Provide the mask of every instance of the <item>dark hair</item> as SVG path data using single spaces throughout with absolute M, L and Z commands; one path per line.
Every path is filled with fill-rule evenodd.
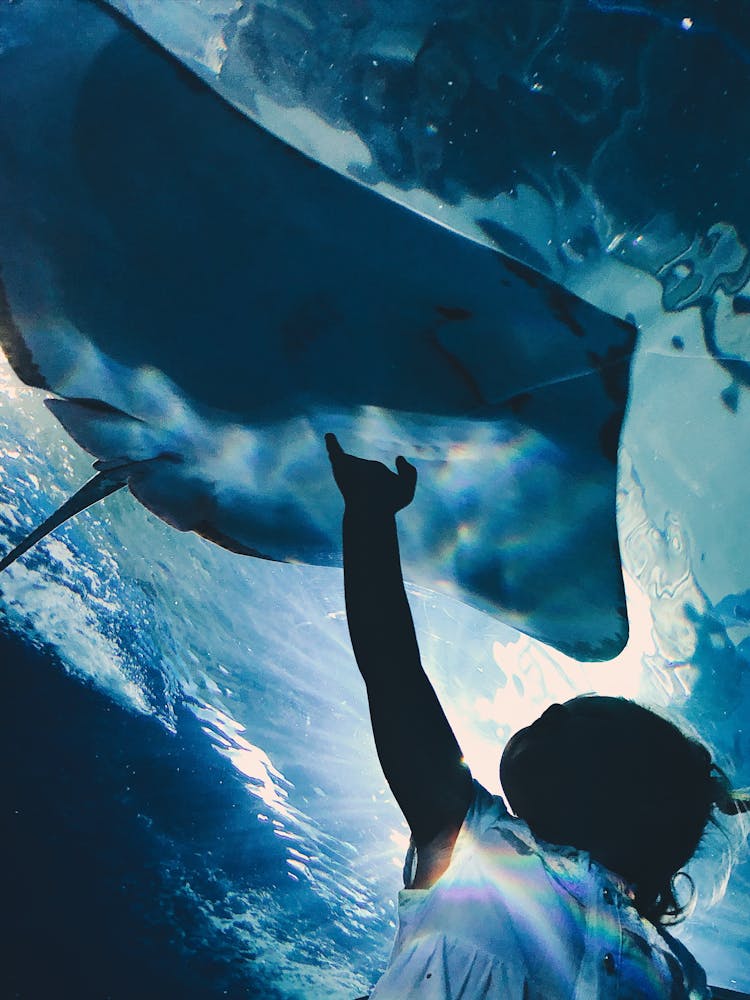
M 638 723 L 639 734 L 647 730 L 641 766 L 636 765 L 632 772 L 632 787 L 622 791 L 632 794 L 632 816 L 629 821 L 632 849 L 624 860 L 621 873 L 633 883 L 635 895 L 634 904 L 641 914 L 654 923 L 671 924 L 679 922 L 690 909 L 694 892 L 693 880 L 681 870 L 695 854 L 710 823 L 718 826 L 716 814 L 737 815 L 750 810 L 750 803 L 744 792 L 733 792 L 726 773 L 713 762 L 711 753 L 701 742 L 687 735 L 674 724 L 648 709 L 642 709 Z M 677 890 L 680 878 L 690 886 L 689 899 L 680 903 Z
M 630 885 L 636 910 L 654 924 L 677 923 L 692 906 L 695 885 L 682 869 L 695 855 L 710 823 L 723 832 L 729 849 L 722 852 L 725 863 L 731 859 L 733 837 L 717 823 L 717 813 L 735 815 L 750 811 L 750 796 L 732 790 L 728 779 L 703 743 L 654 711 L 625 698 L 585 694 L 548 709 L 538 721 L 519 733 L 523 753 L 516 754 L 511 740 L 501 758 L 500 775 L 511 807 L 541 840 L 587 851 L 593 859 L 623 877 Z M 677 890 L 681 878 L 691 889 L 689 899 L 680 902 Z M 728 875 L 729 864 L 715 866 L 716 874 Z

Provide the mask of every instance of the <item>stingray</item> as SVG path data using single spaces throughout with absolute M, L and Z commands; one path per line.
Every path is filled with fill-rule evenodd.
M 24 4 L 5 12 L 8 44 L 0 56 L 0 210 L 0 336 L 10 363 L 24 382 L 52 394 L 47 404 L 73 439 L 96 458 L 97 476 L 3 560 L 4 567 L 74 512 L 126 485 L 142 504 L 177 529 L 194 531 L 239 554 L 277 560 L 338 565 L 340 501 L 327 466 L 322 434 L 333 430 L 349 450 L 390 461 L 400 452 L 417 465 L 421 479 L 417 503 L 402 514 L 403 557 L 409 579 L 472 604 L 580 659 L 607 659 L 623 649 L 627 628 L 615 513 L 618 441 L 626 404 L 635 328 L 576 297 L 531 267 L 436 224 L 310 159 L 242 115 L 146 38 L 93 4 L 63 1 L 54 9 Z

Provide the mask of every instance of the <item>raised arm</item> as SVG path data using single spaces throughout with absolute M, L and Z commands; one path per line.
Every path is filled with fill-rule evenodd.
M 343 525 L 344 571 L 347 620 L 355 657 L 367 688 L 372 724 L 378 755 L 388 782 L 418 845 L 437 844 L 443 855 L 449 855 L 472 795 L 471 777 L 458 744 L 422 666 L 412 618 L 402 579 L 395 514 L 412 501 L 416 486 L 417 470 L 401 457 L 396 459 L 396 474 L 382 464 L 346 454 L 333 434 L 325 438 L 334 475 L 345 502 Z

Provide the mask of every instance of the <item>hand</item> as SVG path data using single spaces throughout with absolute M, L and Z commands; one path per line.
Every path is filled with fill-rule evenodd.
M 381 511 L 393 514 L 408 505 L 414 497 L 417 479 L 417 469 L 402 456 L 398 456 L 395 461 L 397 472 L 393 472 L 380 462 L 367 460 L 345 453 L 334 434 L 324 435 L 335 481 L 348 507 L 375 512 Z

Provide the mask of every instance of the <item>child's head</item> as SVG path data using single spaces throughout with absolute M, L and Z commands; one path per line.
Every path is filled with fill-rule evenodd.
M 515 734 L 506 746 L 500 765 L 501 780 L 511 808 L 544 840 L 588 850 L 595 859 L 633 883 L 638 911 L 655 922 L 680 915 L 673 891 L 673 878 L 695 852 L 715 806 L 728 813 L 741 811 L 731 795 L 725 774 L 713 764 L 709 751 L 662 717 L 626 699 L 586 695 L 550 708 L 535 723 Z

